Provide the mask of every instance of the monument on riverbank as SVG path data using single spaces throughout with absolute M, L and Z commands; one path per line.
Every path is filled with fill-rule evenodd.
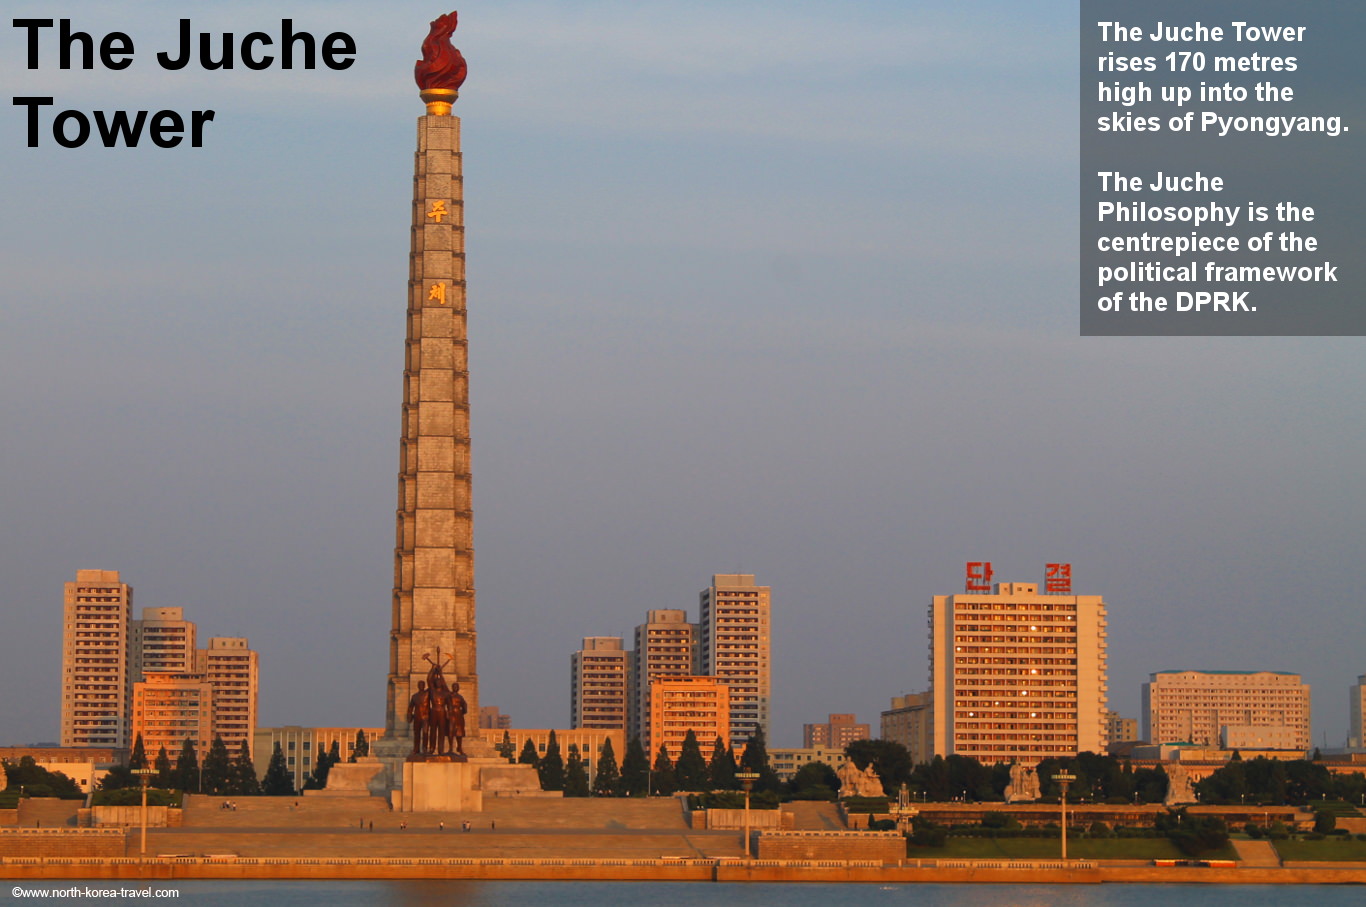
M 386 789 L 395 807 L 405 810 L 480 809 L 484 791 L 540 788 L 527 777 L 526 766 L 511 766 L 479 737 L 464 738 L 463 717 L 479 709 L 471 490 L 463 189 L 460 119 L 450 113 L 468 69 L 461 53 L 449 43 L 458 21 L 454 11 L 433 21 L 414 72 L 427 113 L 419 118 L 414 173 L 393 597 L 384 736 L 372 746 L 378 762 L 365 786 L 373 792 Z M 453 731 L 457 711 L 461 724 L 458 739 Z

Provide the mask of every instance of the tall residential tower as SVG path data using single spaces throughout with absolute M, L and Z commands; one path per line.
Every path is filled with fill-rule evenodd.
M 755 585 L 753 574 L 722 574 L 713 576 L 711 585 L 700 593 L 700 617 L 697 631 L 695 673 L 715 678 L 729 687 L 730 743 L 738 752 L 758 728 L 763 728 L 765 739 L 770 739 L 769 718 L 771 691 L 770 645 L 770 587 Z

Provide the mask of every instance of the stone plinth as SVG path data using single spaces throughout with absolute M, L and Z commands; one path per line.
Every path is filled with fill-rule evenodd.
M 387 796 L 388 786 L 388 774 L 385 766 L 378 757 L 372 756 L 358 757 L 355 763 L 338 763 L 330 768 L 326 789 L 321 791 L 304 791 L 305 795 L 342 796 Z
M 543 792 L 540 787 L 539 776 L 534 767 L 526 764 L 509 764 L 500 758 L 497 762 L 487 763 L 480 759 L 479 770 L 480 789 L 486 794 L 492 796 L 562 796 L 562 792 Z
M 403 782 L 401 794 L 401 809 L 406 812 L 443 811 L 482 811 L 483 794 L 478 785 L 480 766 L 466 762 L 406 762 L 403 767 Z

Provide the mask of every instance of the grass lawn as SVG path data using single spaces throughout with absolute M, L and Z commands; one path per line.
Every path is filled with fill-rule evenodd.
M 1366 841 L 1327 838 L 1320 841 L 1295 840 L 1289 839 L 1272 842 L 1282 860 L 1301 861 L 1357 861 L 1366 862 Z
M 1055 838 L 972 838 L 950 837 L 944 848 L 912 848 L 910 858 L 933 859 L 1014 859 L 1027 860 L 1058 859 L 1060 852 L 1060 841 Z M 1103 860 L 1185 859 L 1184 855 L 1166 838 L 1073 838 L 1068 841 L 1068 858 Z M 1236 859 L 1236 851 L 1229 845 L 1222 849 L 1202 856 L 1207 859 Z M 1324 857 L 1319 859 L 1351 859 L 1335 857 Z

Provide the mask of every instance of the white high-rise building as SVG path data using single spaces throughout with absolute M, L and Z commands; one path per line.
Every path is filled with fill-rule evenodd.
M 142 618 L 131 622 L 132 678 L 134 682 L 143 681 L 147 673 L 165 673 L 188 674 L 195 672 L 196 624 L 184 619 L 182 607 L 142 608 Z
M 78 570 L 75 582 L 65 583 L 63 631 L 63 671 L 60 740 L 62 747 L 100 747 L 127 748 L 131 741 L 131 674 L 129 637 L 133 588 L 120 580 L 119 571 L 97 570 Z
M 771 738 L 769 723 L 771 691 L 771 672 L 770 587 L 756 585 L 752 574 L 720 574 L 713 576 L 711 585 L 700 593 L 700 614 L 696 637 L 695 674 L 714 677 L 729 687 L 730 744 L 738 752 L 758 728 L 762 727 L 766 740 Z
M 1073 756 L 1080 752 L 1105 753 L 1107 701 L 1106 606 L 1101 596 L 1040 592 L 1036 583 L 998 583 L 990 590 L 935 597 L 930 608 L 934 754 L 944 756 L 959 754 L 987 763 L 1016 762 L 1031 764 L 1045 758 Z
M 196 651 L 196 672 L 212 687 L 213 709 L 213 734 L 222 738 L 230 754 L 235 757 L 244 743 L 251 749 L 257 721 L 259 674 L 257 653 L 249 648 L 247 638 L 214 637 L 209 639 L 207 648 Z
M 650 684 L 657 678 L 690 676 L 693 669 L 694 625 L 687 621 L 686 612 L 680 609 L 658 609 L 647 611 L 647 622 L 635 627 L 631 695 L 631 721 L 628 728 L 628 738 L 639 736 L 643 740 L 648 736 L 651 714 Z
M 622 637 L 588 637 L 583 639 L 583 648 L 571 656 L 571 728 L 625 730 L 628 719 L 630 652 L 624 649 Z

